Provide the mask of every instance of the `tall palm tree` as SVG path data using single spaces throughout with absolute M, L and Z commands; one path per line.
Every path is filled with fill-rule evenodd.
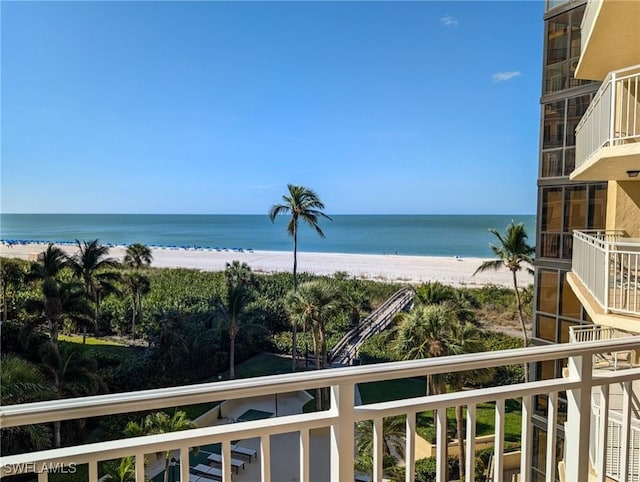
M 124 431 L 126 436 L 130 437 L 166 433 L 191 429 L 195 428 L 195 424 L 188 418 L 185 412 L 181 411 L 177 411 L 171 416 L 163 412 L 155 412 L 148 415 L 139 423 L 133 422 L 129 422 Z M 164 481 L 168 482 L 169 478 L 169 469 L 171 450 L 165 451 L 165 460 Z
M 527 242 L 528 237 L 523 223 L 514 224 L 512 221 L 507 227 L 503 236 L 494 227 L 488 230 L 498 238 L 498 244 L 489 244 L 492 250 L 498 259 L 483 262 L 474 273 L 507 268 L 512 274 L 513 286 L 516 298 L 517 308 L 523 336 L 524 346 L 528 346 L 529 341 L 526 326 L 524 320 L 522 303 L 517 281 L 517 272 L 525 268 L 529 273 L 533 273 L 532 267 L 535 248 L 530 246 Z M 524 371 L 525 382 L 528 381 L 528 370 L 525 364 Z
M 118 262 L 113 258 L 107 257 L 109 252 L 109 247 L 100 244 L 97 239 L 88 242 L 76 240 L 78 251 L 76 254 L 69 258 L 69 263 L 76 277 L 80 279 L 84 284 L 87 293 L 94 303 L 94 326 L 98 327 L 98 319 L 99 307 L 102 295 L 112 292 L 118 292 L 114 283 L 119 280 L 120 276 L 117 272 L 106 270 L 109 268 L 114 268 L 118 266 Z M 83 343 L 86 343 L 86 327 L 83 330 Z
M 141 319 L 142 311 L 141 300 L 141 296 L 148 293 L 150 290 L 150 281 L 148 277 L 137 271 L 132 271 L 134 272 L 125 273 L 122 278 L 124 284 L 131 294 L 132 298 L 132 318 L 131 327 L 132 339 L 135 340 L 136 332 L 136 320 Z
M 306 187 L 288 184 L 288 194 L 282 195 L 283 203 L 274 205 L 270 208 L 269 215 L 270 220 L 274 222 L 277 216 L 283 214 L 288 214 L 291 216 L 287 226 L 287 232 L 293 239 L 293 281 L 294 291 L 297 290 L 297 260 L 299 220 L 303 221 L 316 231 L 321 238 L 325 237 L 324 233 L 318 224 L 321 217 L 332 221 L 330 216 L 326 215 L 323 211 L 325 207 L 317 194 L 312 190 Z M 296 324 L 293 324 L 292 331 L 292 371 L 295 371 L 297 355 L 296 337 L 297 329 Z
M 135 243 L 126 247 L 126 253 L 122 263 L 126 266 L 137 270 L 143 267 L 150 266 L 153 260 L 153 256 L 150 248 L 143 244 L 139 243 Z

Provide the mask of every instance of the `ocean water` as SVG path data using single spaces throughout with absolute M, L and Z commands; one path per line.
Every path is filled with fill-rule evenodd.
M 0 238 L 6 240 L 74 241 L 98 239 L 104 244 L 126 245 L 138 242 L 152 246 L 196 247 L 288 251 L 292 249 L 292 239 L 286 233 L 287 216 L 281 216 L 272 224 L 267 215 L 157 215 L 111 214 L 1 214 L 0 219 Z M 487 229 L 495 228 L 502 232 L 511 221 L 525 223 L 531 246 L 535 240 L 535 215 L 335 215 L 332 221 L 321 219 L 320 224 L 327 238 L 322 238 L 301 221 L 299 232 L 299 250 L 305 252 L 320 252 L 478 257 L 493 256 L 488 245 L 496 239 Z

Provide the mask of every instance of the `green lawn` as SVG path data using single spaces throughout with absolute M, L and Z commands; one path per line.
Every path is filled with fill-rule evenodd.
M 124 357 L 130 357 L 134 356 L 145 348 L 122 344 L 106 339 L 91 337 L 87 337 L 85 346 L 89 349 L 95 352 L 107 353 Z M 76 335 L 70 336 L 61 334 L 58 338 L 60 343 L 70 343 L 82 345 L 83 344 L 81 335 Z
M 426 392 L 426 384 L 424 379 L 416 378 L 392 380 L 362 384 L 358 385 L 363 404 L 375 403 L 423 396 Z M 520 402 L 516 400 L 507 400 L 505 407 L 505 442 L 516 442 L 520 441 L 521 425 L 521 411 Z M 494 434 L 495 420 L 495 403 L 486 403 L 476 406 L 476 432 L 478 436 Z M 436 439 L 432 412 L 424 412 L 417 415 L 418 432 L 428 441 Z M 455 409 L 451 408 L 447 410 L 448 429 L 451 433 L 455 433 L 456 428 Z M 466 408 L 462 413 L 466 419 Z
M 86 341 L 86 345 L 100 345 L 121 346 L 125 346 L 127 345 L 110 340 L 102 338 L 87 336 Z M 61 334 L 58 336 L 58 340 L 81 344 L 83 343 L 83 339 L 82 335 L 69 335 Z
M 400 379 L 358 384 L 358 387 L 363 404 L 377 403 L 382 402 L 422 396 L 426 394 L 426 380 L 423 378 L 408 378 L 406 379 Z

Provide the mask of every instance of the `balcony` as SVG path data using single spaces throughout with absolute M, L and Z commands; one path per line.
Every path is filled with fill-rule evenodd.
M 636 317 L 640 316 L 640 239 L 624 237 L 621 232 L 589 231 L 574 231 L 572 270 L 567 279 L 578 297 L 589 313 L 594 322 L 609 325 L 615 318 L 611 317 L 609 322 L 598 318 L 611 313 L 621 315 L 620 322 L 624 324 L 626 318 L 627 325 L 617 327 L 634 332 L 640 331 L 640 319 L 628 320 L 629 316 Z M 585 300 L 585 290 L 591 298 Z M 594 307 L 593 299 L 598 305 Z
M 221 444 L 219 480 L 281 482 L 275 466 L 284 465 L 295 472 L 285 480 L 326 481 L 382 480 L 383 443 L 383 418 L 405 415 L 404 460 L 407 482 L 415 481 L 416 443 L 416 413 L 435 410 L 437 481 L 446 481 L 447 447 L 446 407 L 466 407 L 466 482 L 475 481 L 474 460 L 476 437 L 476 405 L 489 402 L 495 403 L 494 467 L 494 481 L 502 481 L 505 467 L 505 402 L 515 400 L 520 404 L 521 422 L 520 482 L 530 482 L 533 451 L 532 422 L 534 395 L 544 395 L 547 401 L 546 446 L 535 445 L 535 453 L 546 459 L 547 481 L 553 481 L 558 467 L 563 480 L 570 482 L 587 481 L 592 474 L 601 474 L 599 480 L 604 480 L 614 462 L 618 481 L 639 482 L 640 433 L 635 429 L 639 407 L 634 391 L 640 383 L 640 368 L 615 371 L 594 370 L 594 355 L 639 349 L 637 338 L 600 340 L 365 366 L 338 368 L 302 373 L 117 394 L 0 407 L 0 420 L 2 428 L 172 407 L 219 400 L 248 400 L 327 386 L 330 394 L 330 409 L 320 412 L 288 414 L 257 420 L 207 426 L 189 430 L 110 441 L 2 457 L 0 461 L 0 477 L 23 473 L 37 473 L 38 482 L 49 481 L 47 469 L 60 472 L 63 468 L 87 464 L 89 482 L 99 481 L 101 462 L 127 456 L 135 456 L 135 481 L 145 481 L 145 455 L 170 451 L 178 458 L 177 475 L 182 482 L 199 479 L 190 474 L 189 449 L 216 443 Z M 362 405 L 355 402 L 359 383 L 489 369 L 495 367 L 555 360 L 567 362 L 566 377 Z M 354 423 L 362 420 L 373 420 L 372 474 L 354 473 Z M 236 475 L 232 470 L 232 443 L 247 444 L 250 439 L 256 446 L 256 457 L 252 458 L 253 478 L 243 471 Z M 556 436 L 558 424 L 565 420 L 558 397 L 566 394 L 565 453 L 563 462 L 556 465 Z M 284 435 L 292 439 L 285 454 L 280 445 Z M 612 420 L 620 429 L 614 439 L 609 429 Z M 622 408 L 617 416 L 609 415 L 614 406 Z M 317 432 L 324 433 L 324 446 L 317 439 Z
M 589 0 L 586 7 L 581 26 L 581 57 L 575 73 L 576 78 L 591 80 L 603 80 L 609 72 L 637 64 L 640 59 L 640 44 L 638 40 L 638 33 L 640 29 L 640 3 L 632 0 Z
M 596 94 L 585 114 L 576 128 L 576 167 L 570 176 L 571 180 L 583 181 L 630 180 L 627 171 L 637 171 L 640 167 L 640 65 L 612 72 L 607 77 Z

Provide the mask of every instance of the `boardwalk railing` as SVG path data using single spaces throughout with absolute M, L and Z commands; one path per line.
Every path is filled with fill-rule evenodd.
M 222 480 L 232 481 L 231 460 L 232 441 L 257 438 L 261 441 L 258 456 L 261 469 L 260 481 L 271 482 L 271 436 L 288 433 L 299 438 L 298 449 L 282 462 L 299 467 L 299 481 L 310 481 L 310 463 L 317 455 L 310 441 L 314 429 L 324 428 L 329 430 L 329 460 L 319 468 L 328 472 L 321 480 L 346 482 L 354 480 L 354 423 L 363 420 L 373 420 L 373 481 L 381 482 L 383 462 L 383 421 L 385 417 L 404 416 L 406 421 L 405 454 L 406 482 L 414 482 L 416 413 L 437 410 L 435 425 L 437 437 L 436 480 L 445 481 L 447 469 L 447 407 L 466 406 L 466 482 L 475 481 L 474 466 L 477 404 L 491 403 L 495 404 L 495 482 L 502 481 L 505 432 L 505 401 L 515 399 L 521 404 L 521 482 L 531 482 L 533 396 L 540 395 L 547 397 L 548 407 L 546 447 L 536 445 L 535 452 L 547 456 L 547 481 L 553 481 L 556 474 L 556 436 L 560 393 L 566 394 L 565 459 L 567 482 L 588 481 L 590 468 L 590 439 L 593 434 L 599 447 L 608 448 L 606 431 L 592 431 L 592 388 L 601 386 L 603 395 L 599 402 L 604 420 L 608 415 L 609 394 L 621 386 L 619 402 L 624 409 L 621 414 L 622 436 L 617 448 L 623 455 L 620 461 L 620 481 L 633 480 L 625 476 L 632 471 L 631 446 L 631 424 L 639 402 L 632 395 L 631 383 L 640 381 L 640 369 L 635 368 L 602 374 L 592 370 L 593 354 L 629 350 L 639 347 L 636 337 L 612 340 L 544 346 L 457 356 L 359 366 L 126 393 L 0 407 L 0 423 L 3 428 L 148 410 L 222 400 L 240 399 L 329 386 L 331 406 L 328 410 L 159 434 L 7 456 L 0 458 L 0 477 L 27 472 L 38 472 L 38 482 L 48 482 L 47 467 L 64 467 L 69 464 L 88 464 L 89 481 L 97 481 L 100 475 L 99 462 L 134 455 L 136 482 L 144 482 L 144 454 L 179 450 L 179 477 L 182 482 L 189 481 L 189 448 L 221 442 Z M 568 377 L 404 399 L 388 402 L 356 405 L 354 396 L 356 384 L 457 372 L 470 372 L 494 367 L 566 359 L 568 363 Z
M 603 231 L 574 231 L 573 239 L 572 270 L 580 279 L 586 288 L 606 312 L 612 312 L 635 315 L 640 315 L 640 240 L 630 239 Z
M 412 302 L 414 295 L 414 291 L 408 288 L 404 288 L 399 290 L 388 299 L 355 327 L 346 333 L 329 353 L 329 359 L 331 363 L 340 364 L 350 364 L 357 356 L 357 351 L 367 338 L 384 330 L 390 323 L 395 315 L 404 309 Z

